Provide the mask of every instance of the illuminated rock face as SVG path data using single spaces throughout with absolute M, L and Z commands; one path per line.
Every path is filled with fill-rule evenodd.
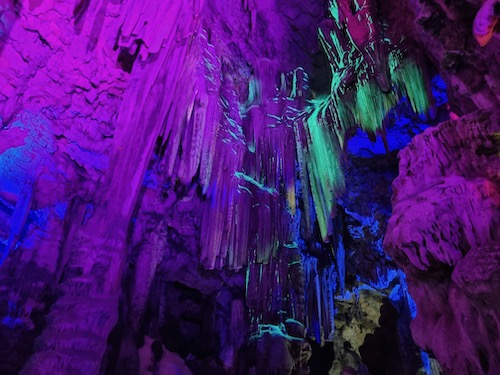
M 292 240 L 290 228 L 292 221 L 286 205 L 295 206 L 295 142 L 293 129 L 285 123 L 288 107 L 299 112 L 306 100 L 305 70 L 311 72 L 310 52 L 319 50 L 315 27 L 323 16 L 322 4 L 313 0 L 281 4 L 275 1 L 149 2 L 83 1 L 74 2 L 34 1 L 2 3 L 0 113 L 2 121 L 0 144 L 0 195 L 1 277 L 6 287 L 1 290 L 2 338 L 15 344 L 1 352 L 2 372 L 31 374 L 76 373 L 94 374 L 110 366 L 104 357 L 136 358 L 127 350 L 146 334 L 160 336 L 181 354 L 211 355 L 228 367 L 234 367 L 238 349 L 244 345 L 250 331 L 245 303 L 245 267 L 249 257 L 263 263 Z M 295 260 L 291 255 L 267 270 L 270 280 L 256 290 L 255 299 L 267 289 L 269 297 L 255 303 L 262 314 L 269 299 L 279 301 L 269 315 L 277 315 L 282 303 L 268 286 L 281 283 L 272 280 L 274 270 L 296 274 L 294 300 L 284 304 L 304 313 L 300 272 L 280 266 Z M 188 318 L 169 306 L 175 302 L 189 310 L 192 303 L 196 310 Z M 197 342 L 196 332 L 210 336 L 199 349 L 181 347 Z M 114 326 L 120 332 L 110 355 L 107 342 Z M 226 267 L 236 270 L 209 274 L 203 270 Z M 120 297 L 127 299 L 126 316 L 119 306 Z M 165 283 L 172 285 L 165 297 Z
M 456 121 L 447 121 L 415 137 L 410 145 L 400 153 L 400 176 L 394 181 L 393 209 L 384 244 L 386 250 L 407 274 L 409 289 L 417 305 L 417 316 L 412 325 L 413 336 L 418 345 L 433 352 L 446 372 L 452 374 L 496 374 L 500 370 L 498 341 L 500 324 L 499 303 L 497 291 L 500 286 L 500 249 L 499 245 L 500 209 L 500 190 L 498 176 L 500 165 L 498 137 L 500 129 L 500 113 L 496 111 L 477 111 Z
M 335 370 L 347 364 L 363 369 L 360 358 L 365 337 L 409 318 L 404 278 L 380 246 L 390 211 L 388 181 L 394 177 L 394 155 L 352 163 L 351 174 L 368 174 L 373 181 L 347 176 L 348 195 L 337 201 L 344 187 L 344 146 L 358 125 L 371 133 L 382 130 L 388 110 L 404 93 L 410 96 L 408 106 L 425 113 L 428 101 L 420 69 L 395 53 L 389 57 L 383 28 L 371 23 L 374 9 L 343 7 L 342 23 L 333 26 L 332 5 L 318 0 L 171 1 L 167 0 L 0 1 L 0 340 L 0 373 L 47 374 L 147 373 L 149 367 L 187 372 L 182 355 L 194 374 L 235 372 L 242 374 L 267 371 L 306 375 L 310 353 L 308 342 L 321 351 L 319 342 L 330 340 L 337 351 Z M 400 315 L 385 325 L 382 310 L 389 302 L 383 298 L 390 296 Z M 326 374 L 334 358 L 331 352 L 326 361 L 313 360 Z M 402 355 L 406 361 L 415 359 L 410 337 Z M 249 337 L 266 327 L 277 335 L 263 334 L 248 345 Z M 326 36 L 318 41 L 318 28 L 342 33 Z M 403 125 L 402 138 L 409 137 L 416 127 Z M 465 285 L 473 282 L 461 273 L 456 282 Z M 464 102 L 470 92 L 462 90 L 457 94 Z M 410 373 L 421 365 L 412 363 L 405 371 Z M 336 77 L 331 85 L 323 69 Z M 491 103 L 491 92 L 487 92 L 483 103 Z M 355 59 L 362 72 L 349 66 Z M 400 2 L 384 14 L 393 15 Z M 472 101 L 480 103 L 480 88 Z M 394 142 L 388 139 L 388 148 L 395 151 Z M 434 47 L 427 39 L 422 45 Z

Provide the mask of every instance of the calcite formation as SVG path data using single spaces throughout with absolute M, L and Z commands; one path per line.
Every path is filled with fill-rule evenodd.
M 492 342 L 494 309 L 477 307 L 475 298 L 496 307 L 487 277 L 496 280 L 497 162 L 497 113 L 484 111 L 426 132 L 402 153 L 401 175 L 395 183 L 395 213 L 385 242 L 393 259 L 408 273 L 408 279 L 384 250 L 382 242 L 390 212 L 390 182 L 396 175 L 396 154 L 412 136 L 449 115 L 446 101 L 430 94 L 441 74 L 451 91 L 451 110 L 459 115 L 498 104 L 498 40 L 494 35 L 486 47 L 478 49 L 470 29 L 480 1 L 463 1 L 465 11 L 441 1 L 309 0 L 178 1 L 86 0 L 0 0 L 0 318 L 0 372 L 8 374 L 130 374 L 177 373 L 280 374 L 334 373 L 346 366 L 362 371 L 410 374 L 425 366 L 427 355 L 416 348 L 407 328 L 415 309 L 406 282 L 419 305 L 430 302 L 420 298 L 427 285 L 423 275 L 444 265 L 451 272 L 449 300 L 483 322 L 482 331 Z M 421 333 L 435 323 L 421 307 L 413 329 L 418 343 L 441 360 L 445 369 L 495 373 L 495 349 L 468 332 L 477 359 L 454 366 L 440 341 L 426 342 Z M 431 300 L 452 317 L 442 293 Z M 475 262 L 483 266 L 481 274 L 467 272 Z M 411 209 L 416 195 L 424 216 Z M 464 143 L 476 147 L 467 152 Z
M 500 318 L 498 311 L 499 300 L 496 292 L 499 286 L 500 274 L 499 230 L 500 226 L 500 193 L 499 178 L 500 164 L 499 151 L 500 113 L 496 110 L 482 110 L 465 116 L 459 120 L 445 122 L 415 137 L 411 144 L 400 153 L 400 176 L 394 181 L 393 210 L 384 243 L 385 249 L 407 274 L 410 291 L 417 304 L 417 315 L 412 324 L 413 336 L 418 344 L 434 353 L 445 371 L 451 373 L 471 373 L 494 374 L 500 370 L 498 336 Z

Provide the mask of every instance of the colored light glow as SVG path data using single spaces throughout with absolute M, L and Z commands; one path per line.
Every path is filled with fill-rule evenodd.
M 319 41 L 329 61 L 332 73 L 331 92 L 329 96 L 311 100 L 309 106 L 304 112 L 304 125 L 307 135 L 307 144 L 303 145 L 300 138 L 297 138 L 297 156 L 301 173 L 301 185 L 310 189 L 322 238 L 326 242 L 331 232 L 331 218 L 334 213 L 335 198 L 343 192 L 344 182 L 341 160 L 348 130 L 355 127 L 360 127 L 371 136 L 380 134 L 385 137 L 384 122 L 389 112 L 404 96 L 408 97 L 414 112 L 421 114 L 426 113 L 429 107 L 429 94 L 420 67 L 409 59 L 403 56 L 403 52 L 395 48 L 386 59 L 387 69 L 390 70 L 393 88 L 388 92 L 383 92 L 376 77 L 384 67 L 375 42 L 367 44 L 366 52 L 362 52 L 351 37 L 348 44 L 340 39 L 342 28 L 348 35 L 350 30 L 339 21 L 339 4 L 335 1 L 330 1 L 330 11 L 336 23 L 325 23 L 318 31 Z M 304 207 L 308 206 L 309 197 L 303 197 Z M 375 22 L 369 16 L 364 22 Z M 389 147 L 384 137 L 384 144 Z
M 415 62 L 403 57 L 401 51 L 395 50 L 390 53 L 389 58 L 389 63 L 390 71 L 395 83 L 400 89 L 405 96 L 407 96 L 415 113 L 424 114 L 428 111 L 430 104 L 430 99 L 429 90 L 425 82 L 422 70 Z
M 398 56 L 391 68 L 395 89 L 387 94 L 383 93 L 376 82 L 372 56 L 376 46 L 359 40 L 361 33 L 343 38 L 338 29 L 319 29 L 319 39 L 329 59 L 333 76 L 330 95 L 310 101 L 304 110 L 304 100 L 308 94 L 307 75 L 302 67 L 284 75 L 268 59 L 257 60 L 254 74 L 249 81 L 247 99 L 240 102 L 239 89 L 228 73 L 224 77 L 221 63 L 204 30 L 195 30 L 189 47 L 180 47 L 165 59 L 172 63 L 164 72 L 173 72 L 171 77 L 167 73 L 151 91 L 160 93 L 163 100 L 148 96 L 152 103 L 140 109 L 139 113 L 164 112 L 164 116 L 141 118 L 146 124 L 160 122 L 161 130 L 151 129 L 159 134 L 163 143 L 156 157 L 163 157 L 164 174 L 190 186 L 198 175 L 206 200 L 201 233 L 202 262 L 205 267 L 238 269 L 249 263 L 258 264 L 258 284 L 267 285 L 263 280 L 275 277 L 276 283 L 281 285 L 284 275 L 276 275 L 273 262 L 284 246 L 299 235 L 295 232 L 302 212 L 306 223 L 305 236 L 311 237 L 316 219 L 323 240 L 328 241 L 332 231 L 332 221 L 337 197 L 344 189 L 342 158 L 349 129 L 359 126 L 369 133 L 381 132 L 386 114 L 402 93 L 408 96 L 415 111 L 424 111 L 426 104 L 419 69 Z M 32 153 L 40 157 L 55 150 L 48 132 L 34 136 L 30 133 L 25 145 L 3 153 L 0 168 L 7 166 L 12 159 L 17 160 L 13 168 L 0 172 L 2 178 L 10 173 L 6 189 L 18 196 L 7 248 L 14 246 L 30 213 L 31 185 L 24 185 L 31 168 L 25 168 L 23 163 L 32 163 Z M 333 325 L 333 299 L 331 294 L 321 294 L 323 290 L 335 290 L 337 278 L 344 289 L 345 257 L 342 246 L 336 251 L 338 276 L 334 267 L 312 277 L 315 288 L 317 314 L 315 330 L 317 339 L 322 342 L 321 326 Z M 68 149 L 76 163 L 104 170 L 108 168 L 108 159 L 71 143 Z M 337 3 L 330 2 L 330 10 L 338 28 L 342 27 Z M 86 208 L 83 221 L 92 220 L 95 207 L 89 203 Z M 285 299 L 282 289 L 271 289 L 273 299 Z M 155 176 L 143 180 L 147 186 L 160 186 Z M 303 210 L 296 209 L 296 198 L 301 194 Z M 57 207 L 59 218 L 64 217 L 66 207 Z M 280 87 L 275 87 L 275 75 L 281 78 Z M 373 25 L 367 24 L 364 29 L 373 34 Z M 365 17 L 364 22 L 373 22 L 372 17 Z M 44 168 L 51 163 L 43 159 Z M 39 123 L 36 129 L 44 129 Z M 259 217 L 254 223 L 251 217 Z
M 331 232 L 331 218 L 334 214 L 333 209 L 335 202 L 336 194 L 344 189 L 343 181 L 343 173 L 341 165 L 341 151 L 340 140 L 331 132 L 325 119 L 326 117 L 325 113 L 328 109 L 329 101 L 324 99 L 319 99 L 312 102 L 312 111 L 304 124 L 307 136 L 306 163 L 309 178 L 308 182 L 310 186 L 320 230 L 323 240 L 327 241 L 328 236 Z

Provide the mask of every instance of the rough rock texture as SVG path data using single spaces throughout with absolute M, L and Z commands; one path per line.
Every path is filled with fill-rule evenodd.
M 418 64 L 399 65 L 406 51 L 393 49 L 390 60 L 386 49 L 399 47 L 399 37 L 407 31 L 411 39 L 439 69 L 454 92 L 454 105 L 465 111 L 494 104 L 497 89 L 496 38 L 482 51 L 472 43 L 468 27 L 479 0 L 463 8 L 446 6 L 442 1 L 378 1 L 353 10 L 342 0 L 342 23 L 335 25 L 329 2 L 318 0 L 190 0 L 186 1 L 134 0 L 0 0 L 0 266 L 0 374 L 146 374 L 176 371 L 197 374 L 307 374 L 309 355 L 313 375 L 335 373 L 345 364 L 375 372 L 412 374 L 421 364 L 408 332 L 409 300 L 403 276 L 380 246 L 389 214 L 389 183 L 395 175 L 395 144 L 422 130 L 415 117 L 403 125 L 399 135 L 387 129 L 389 155 L 370 158 L 371 147 L 346 162 L 348 192 L 337 204 L 338 190 L 343 183 L 342 149 L 356 126 L 382 131 L 384 117 L 400 96 L 409 96 L 406 105 L 416 107 L 410 88 L 419 93 L 419 111 L 428 99 Z M 487 285 L 462 272 L 453 281 L 491 300 Z M 445 251 L 435 259 L 454 264 L 462 253 Z M 450 184 L 475 188 L 462 177 L 456 177 Z M 321 52 L 317 28 L 326 34 L 320 39 L 327 50 Z M 386 73 L 396 73 L 391 91 Z M 480 361 L 492 353 L 480 349 Z M 349 91 L 340 101 L 337 89 Z M 387 25 L 368 21 L 386 19 Z
M 439 71 L 449 87 L 450 104 L 452 111 L 459 115 L 467 114 L 477 109 L 493 107 L 497 106 L 500 99 L 500 53 L 500 38 L 497 32 L 492 39 L 485 47 L 481 48 L 473 36 L 473 20 L 483 1 L 475 0 L 444 1 L 439 0 L 407 0 L 403 1 L 384 1 L 380 2 L 382 11 L 392 26 L 390 30 L 411 39 L 414 44 L 414 48 L 420 50 Z
M 434 353 L 447 374 L 497 374 L 500 370 L 500 351 L 499 338 L 500 322 L 498 290 L 500 286 L 500 157 L 500 111 L 482 110 L 470 114 L 456 121 L 445 122 L 415 137 L 411 144 L 400 153 L 400 176 L 394 181 L 393 212 L 384 242 L 385 249 L 408 275 L 409 290 L 417 305 L 417 316 L 412 325 L 413 336 L 419 346 Z
M 335 358 L 330 373 L 337 374 L 344 365 L 348 364 L 362 373 L 366 368 L 370 373 L 409 374 L 431 372 L 430 368 L 423 368 L 419 351 L 413 341 L 409 327 L 413 306 L 407 290 L 405 278 L 393 260 L 385 253 L 382 243 L 392 211 L 390 199 L 392 192 L 391 184 L 398 173 L 398 151 L 405 147 L 414 135 L 421 132 L 430 125 L 434 125 L 438 120 L 426 122 L 411 113 L 403 102 L 391 115 L 391 124 L 386 131 L 390 153 L 386 152 L 383 142 L 380 138 L 374 143 L 370 142 L 366 134 L 359 132 L 349 140 L 348 149 L 349 162 L 346 171 L 346 193 L 340 198 L 343 240 L 345 248 L 345 290 L 336 294 L 335 334 L 333 339 Z M 438 118 L 446 117 L 446 94 L 441 92 L 438 76 L 433 81 L 433 90 L 438 106 Z
M 92 198 L 109 164 L 109 152 L 116 119 L 128 79 L 126 74 L 116 62 L 120 52 L 113 49 L 118 26 L 115 21 L 119 15 L 120 5 L 108 2 L 88 6 L 86 19 L 74 15 L 74 4 L 58 2 L 56 12 L 53 1 L 3 2 L 1 45 L 0 111 L 3 118 L 2 137 L 16 139 L 0 157 L 0 191 L 2 214 L 2 237 L 7 239 L 2 250 L 3 258 L 16 249 L 1 267 L 2 286 L 1 297 L 2 315 L 14 321 L 21 321 L 18 327 L 4 338 L 20 336 L 21 340 L 2 350 L 2 372 L 17 373 L 33 347 L 33 334 L 28 330 L 34 326 L 37 336 L 43 327 L 50 326 L 38 340 L 37 351 L 44 353 L 38 358 L 46 364 L 36 372 L 45 371 L 52 373 L 77 365 L 91 372 L 99 368 L 109 331 L 116 320 L 116 299 L 98 293 L 112 284 L 102 271 L 120 262 L 109 249 L 92 244 L 88 236 L 78 235 L 66 218 L 71 217 L 78 223 L 84 222 L 93 212 Z M 76 238 L 79 246 L 65 246 Z M 58 301 L 49 315 L 44 317 L 58 297 Z M 99 250 L 90 255 L 88 245 Z M 25 359 L 19 362 L 12 353 Z
M 133 1 L 94 1 L 62 2 L 50 1 L 3 1 L 0 5 L 1 45 L 0 106 L 1 126 L 0 183 L 1 287 L 2 342 L 12 342 L 0 350 L 0 372 L 29 374 L 91 374 L 106 371 L 124 373 L 119 360 L 137 362 L 137 350 L 147 334 L 164 340 L 168 348 L 193 357 L 191 364 L 200 374 L 209 361 L 217 362 L 215 366 L 232 368 L 249 332 L 242 272 L 210 273 L 201 268 L 200 258 L 211 268 L 226 265 L 225 249 L 203 247 L 205 253 L 200 254 L 200 242 L 221 234 L 210 226 L 226 225 L 225 215 L 217 212 L 218 225 L 208 216 L 204 235 L 200 236 L 200 217 L 210 203 L 217 179 L 199 175 L 199 162 L 211 166 L 214 153 L 232 170 L 243 157 L 252 158 L 240 138 L 256 123 L 277 122 L 258 107 L 264 102 L 266 110 L 279 117 L 291 91 L 289 71 L 311 70 L 310 54 L 319 49 L 315 27 L 325 12 L 322 4 L 315 1 L 280 3 L 273 1 L 166 2 L 151 0 L 138 4 Z M 235 187 L 231 194 L 239 196 L 236 187 L 259 193 L 244 173 L 240 179 L 227 173 Z M 240 269 L 246 262 L 246 242 L 240 241 L 245 250 L 232 262 Z M 202 179 L 204 191 L 190 183 L 194 177 Z M 263 215 L 262 225 L 270 229 L 271 215 Z M 226 131 L 215 144 L 221 121 Z M 201 144 L 207 139 L 214 144 L 201 151 Z M 294 158 L 289 158 L 290 169 L 294 174 Z M 304 95 L 294 82 L 295 95 Z M 202 348 L 193 344 L 203 336 Z M 292 129 L 282 126 L 283 131 L 293 135 Z M 242 210 L 241 215 L 247 222 L 248 213 Z M 216 178 L 225 173 L 215 169 Z

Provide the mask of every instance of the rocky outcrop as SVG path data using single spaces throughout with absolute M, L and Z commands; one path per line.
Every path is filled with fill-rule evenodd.
M 456 121 L 447 121 L 415 137 L 411 144 L 400 153 L 400 175 L 394 182 L 393 211 L 384 242 L 385 249 L 407 274 L 409 289 L 417 305 L 417 315 L 412 324 L 413 336 L 419 346 L 434 353 L 447 374 L 497 374 L 500 370 L 500 347 L 499 342 L 500 320 L 498 290 L 500 286 L 500 143 L 500 111 L 482 110 L 470 114 Z

